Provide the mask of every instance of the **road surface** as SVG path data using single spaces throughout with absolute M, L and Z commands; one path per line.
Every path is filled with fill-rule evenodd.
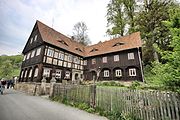
M 104 117 L 102 117 L 92 114 L 86 112 L 66 105 L 50 101 L 50 100 L 41 97 L 35 96 L 29 96 L 21 92 L 19 92 L 11 89 L 9 90 L 5 90 L 5 91 L 4 95 L 0 95 L 0 120 L 108 120 Z

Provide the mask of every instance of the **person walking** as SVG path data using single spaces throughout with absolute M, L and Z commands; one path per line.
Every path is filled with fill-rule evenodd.
M 0 83 L 0 91 L 2 95 L 3 93 L 5 88 L 6 82 L 3 78 Z

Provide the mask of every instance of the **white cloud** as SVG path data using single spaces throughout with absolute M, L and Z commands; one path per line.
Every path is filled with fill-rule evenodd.
M 106 11 L 106 7 L 109 1 L 110 0 L 52 0 L 28 0 L 30 1 L 24 0 L 11 0 L 1 0 L 0 5 L 0 14 L 4 16 L 3 17 L 0 21 L 0 25 L 5 24 L 1 30 L 4 29 L 4 30 L 0 32 L 4 32 L 4 35 L 8 33 L 9 37 L 7 38 L 15 38 L 7 41 L 12 41 L 12 45 L 8 44 L 5 44 L 9 46 L 6 46 L 2 47 L 8 51 L 0 49 L 0 54 L 11 54 L 11 53 L 8 48 L 12 47 L 13 45 L 13 41 L 17 43 L 17 39 L 21 42 L 23 42 L 17 48 L 17 50 L 13 50 L 12 53 L 13 55 L 15 52 L 13 51 L 19 52 L 24 46 L 27 41 L 28 38 L 37 19 L 51 27 L 53 23 L 53 28 L 60 32 L 61 32 L 66 35 L 72 35 L 72 31 L 74 24 L 75 24 L 80 21 L 84 21 L 88 27 L 89 29 L 88 33 L 91 40 L 93 44 L 96 43 L 101 40 L 102 41 L 108 38 L 104 37 L 106 30 L 106 17 L 105 19 Z M 2 41 L 0 38 L 0 42 Z

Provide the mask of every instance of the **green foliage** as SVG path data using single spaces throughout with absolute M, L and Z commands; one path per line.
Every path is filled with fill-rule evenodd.
M 100 82 L 96 84 L 99 86 L 113 86 L 124 87 L 124 85 L 119 82 L 111 81 L 107 81 L 105 82 Z
M 180 92 L 180 7 L 176 7 L 169 10 L 169 15 L 170 20 L 168 21 L 164 21 L 163 24 L 165 24 L 170 31 L 172 39 L 172 40 L 169 46 L 173 49 L 171 50 L 161 51 L 161 55 L 163 60 L 167 62 L 164 63 L 156 62 L 153 62 L 151 67 L 148 67 L 148 69 L 144 69 L 150 72 L 146 72 L 145 73 L 146 80 L 151 84 L 162 86 L 166 89 L 178 92 Z M 147 75 L 146 75 L 147 73 L 149 74 Z
M 130 87 L 128 88 L 133 89 L 137 89 L 141 84 L 137 81 L 133 81 Z
M 22 61 L 22 57 L 21 55 L 18 55 L 14 56 L 0 56 L 0 78 L 5 78 L 9 79 L 7 78 L 12 78 L 14 76 L 18 76 L 20 71 L 20 66 Z
M 111 0 L 107 6 L 107 18 L 109 30 L 108 28 L 107 33 L 110 35 L 118 35 L 123 36 L 127 33 L 130 33 L 134 31 L 134 20 L 135 8 L 136 4 L 135 0 L 112 0 L 112 2 Z M 127 30 L 127 25 L 129 26 L 129 30 Z

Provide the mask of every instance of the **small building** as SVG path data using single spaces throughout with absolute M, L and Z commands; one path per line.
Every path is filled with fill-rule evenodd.
M 23 50 L 24 59 L 23 60 L 19 80 L 21 82 L 40 82 L 43 76 L 47 76 L 46 77 L 48 83 L 52 77 L 52 73 L 54 73 L 58 83 L 65 79 L 72 81 L 79 80 L 91 80 L 97 77 L 96 71 L 99 70 L 99 76 L 98 80 L 111 80 L 126 81 L 137 80 L 142 81 L 143 79 L 142 75 L 141 54 L 141 48 L 142 44 L 141 43 L 140 32 L 133 33 L 124 37 L 116 38 L 103 42 L 89 46 L 85 46 L 58 32 L 52 28 L 46 25 L 39 21 L 36 22 L 28 40 Z

